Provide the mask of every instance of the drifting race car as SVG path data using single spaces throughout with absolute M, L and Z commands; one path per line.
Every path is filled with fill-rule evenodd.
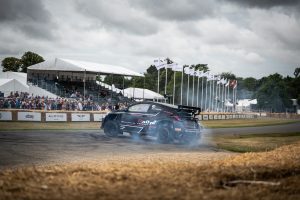
M 164 103 L 152 102 L 141 102 L 130 105 L 126 110 L 115 111 L 111 112 L 103 119 L 101 127 L 106 135 L 110 137 L 115 137 L 124 132 L 128 132 L 132 135 L 145 136 L 145 135 L 157 137 L 158 142 L 163 143 L 168 143 L 176 141 L 179 141 L 183 143 L 190 143 L 198 140 L 201 136 L 201 127 L 198 123 L 198 119 L 195 117 L 201 112 L 201 108 L 180 105 L 176 106 Z

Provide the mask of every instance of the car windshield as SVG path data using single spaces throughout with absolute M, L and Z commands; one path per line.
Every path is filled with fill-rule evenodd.
M 128 109 L 129 112 L 147 112 L 150 106 L 150 104 L 135 104 L 137 105 L 130 106 Z

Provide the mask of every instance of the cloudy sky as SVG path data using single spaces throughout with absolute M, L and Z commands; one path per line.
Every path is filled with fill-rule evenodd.
M 258 78 L 277 72 L 283 75 L 292 75 L 295 68 L 300 66 L 300 0 L 212 0 L 206 1 L 186 0 L 67 0 L 0 0 L 0 59 L 9 56 L 20 56 L 26 51 L 32 51 L 41 55 L 46 59 L 57 57 L 119 65 L 143 72 L 153 63 L 153 59 L 159 57 L 167 57 L 181 64 L 207 63 L 213 73 L 232 72 L 239 76 L 246 77 L 252 76 Z

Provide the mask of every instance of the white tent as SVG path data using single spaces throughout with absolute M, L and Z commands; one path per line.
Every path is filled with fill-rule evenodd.
M 237 104 L 236 109 L 238 112 L 250 111 L 250 105 L 253 104 L 257 104 L 257 99 L 252 99 L 254 100 L 248 99 L 241 99 L 243 100 L 238 100 Z
M 5 97 L 9 96 L 11 92 L 17 92 L 15 91 L 22 92 L 29 92 L 29 86 L 27 85 L 22 84 L 22 83 L 15 79 L 0 79 L 0 91 L 5 94 L 4 95 Z
M 0 79 L 15 79 L 22 83 L 22 84 L 26 84 L 27 80 L 27 75 L 26 73 L 16 72 L 6 71 L 8 72 L 2 72 L 1 70 L 0 75 Z
M 157 93 L 147 89 L 139 88 L 133 88 L 132 87 L 124 89 L 124 96 L 126 96 L 130 98 L 139 99 L 143 99 L 144 96 L 144 99 L 152 100 L 156 99 L 157 100 L 161 100 L 166 99 L 163 96 Z
M 36 86 L 30 85 L 27 84 L 27 75 L 26 73 L 16 72 L 12 72 L 8 71 L 10 72 L 0 72 L 0 91 L 3 92 L 5 97 L 9 96 L 11 92 L 17 92 L 15 91 L 22 92 L 27 92 L 30 94 L 41 96 L 47 96 L 51 98 L 55 98 L 58 96 Z
M 120 66 L 104 64 L 90 62 L 74 60 L 57 58 L 56 59 L 44 61 L 44 62 L 33 65 L 29 67 L 28 66 L 28 71 L 35 70 L 61 71 L 80 72 L 91 72 L 103 74 L 112 74 L 128 76 L 136 76 L 143 77 L 144 75 L 134 71 Z

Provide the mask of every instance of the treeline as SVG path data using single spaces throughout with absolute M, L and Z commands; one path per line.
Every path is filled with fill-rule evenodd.
M 297 99 L 298 105 L 300 104 L 300 68 L 296 68 L 293 77 L 289 76 L 284 77 L 277 73 L 258 79 L 251 77 L 244 78 L 238 77 L 234 74 L 225 72 L 220 75 L 229 80 L 238 80 L 237 93 L 237 99 L 257 99 L 258 104 L 253 106 L 254 109 L 275 112 L 294 112 L 295 108 L 291 99 Z M 144 88 L 157 92 L 158 72 L 155 66 L 151 65 L 144 74 L 146 78 L 140 77 L 136 77 L 129 79 L 118 76 L 106 76 L 104 80 L 105 83 L 109 84 L 113 83 L 119 88 L 123 88 L 123 81 L 125 88 L 130 87 Z M 170 101 L 172 102 L 173 86 L 175 77 L 175 103 L 179 105 L 181 96 L 180 91 L 182 73 L 178 72 L 174 73 L 171 69 L 168 69 L 167 74 L 167 82 L 166 95 L 170 97 Z M 193 80 L 190 76 L 189 85 L 189 90 L 187 89 L 188 81 L 188 75 L 183 74 L 183 104 L 187 104 L 191 105 L 192 98 L 189 98 L 189 102 L 186 102 L 186 97 L 188 90 L 191 97 L 192 95 Z M 159 78 L 160 80 L 160 86 L 159 90 L 160 94 L 165 94 L 166 69 L 161 69 Z M 209 71 L 208 65 L 199 64 L 190 66 L 202 71 Z M 194 78 L 195 96 L 197 91 L 198 78 Z M 199 90 L 202 88 L 202 82 L 200 77 Z M 205 88 L 206 81 L 204 81 L 204 87 Z
M 23 72 L 25 73 L 27 72 L 27 68 L 30 66 L 44 61 L 44 58 L 41 56 L 35 53 L 28 51 L 29 52 L 25 52 L 21 57 L 22 58 L 11 57 L 7 57 L 2 60 L 1 66 L 3 67 L 3 71 Z

